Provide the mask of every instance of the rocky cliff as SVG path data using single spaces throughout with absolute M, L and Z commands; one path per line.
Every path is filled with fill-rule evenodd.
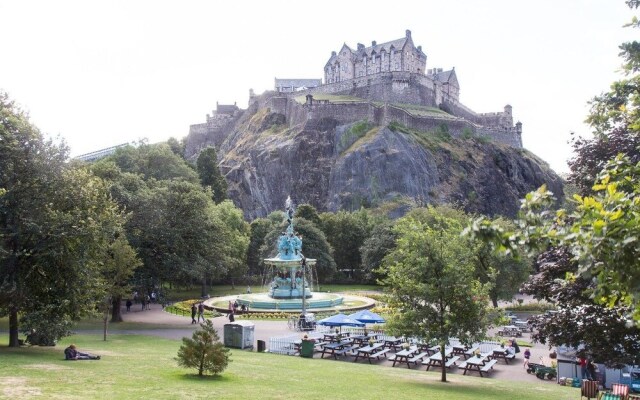
M 248 219 L 265 216 L 272 211 L 282 209 L 286 197 L 290 195 L 296 204 L 309 203 L 322 211 L 350 210 L 385 204 L 406 205 L 392 209 L 399 215 L 411 204 L 455 204 L 470 212 L 494 215 L 515 216 L 523 195 L 545 183 L 558 197 L 562 196 L 562 181 L 542 160 L 525 150 L 494 143 L 489 140 L 470 136 L 453 138 L 444 127 L 436 132 L 418 132 L 393 122 L 384 126 L 377 126 L 364 120 L 346 124 L 329 117 L 311 118 L 296 126 L 288 126 L 285 115 L 257 106 L 252 107 L 230 128 L 226 138 L 218 149 L 221 169 L 227 178 L 230 198 L 243 209 Z M 193 158 L 197 155 L 195 151 L 186 156 Z

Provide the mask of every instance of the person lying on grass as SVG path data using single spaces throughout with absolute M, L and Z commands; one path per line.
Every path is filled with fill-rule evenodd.
M 79 352 L 74 344 L 72 344 L 64 350 L 66 360 L 98 360 L 102 357 L 99 356 L 91 355 L 87 353 Z

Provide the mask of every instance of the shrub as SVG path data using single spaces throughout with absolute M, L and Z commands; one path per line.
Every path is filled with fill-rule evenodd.
M 176 359 L 179 365 L 188 368 L 194 368 L 198 369 L 198 375 L 202 377 L 205 372 L 209 372 L 215 375 L 222 372 L 227 366 L 229 361 L 229 349 L 225 348 L 220 339 L 210 320 L 207 320 L 200 324 L 202 328 L 194 332 L 191 339 L 187 338 L 183 338 L 183 343 L 178 352 Z

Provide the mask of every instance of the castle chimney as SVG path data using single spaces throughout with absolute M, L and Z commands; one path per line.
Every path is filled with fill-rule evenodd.
M 406 32 L 406 36 L 407 38 L 411 38 L 411 31 L 407 29 Z
M 334 56 L 336 56 L 336 51 L 332 51 L 331 55 Z
M 373 41 L 372 42 L 372 47 L 376 46 L 377 42 L 375 40 Z
M 421 52 L 422 52 L 422 47 L 420 44 L 417 48 L 418 51 Z
M 363 44 L 359 43 L 357 45 L 357 50 L 362 50 L 366 47 Z

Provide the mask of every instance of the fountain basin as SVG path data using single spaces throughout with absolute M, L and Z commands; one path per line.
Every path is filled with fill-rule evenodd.
M 246 294 L 237 296 L 236 300 L 238 304 L 247 306 L 251 310 L 259 310 L 263 309 L 276 310 L 302 310 L 302 298 L 288 298 L 284 299 L 272 298 L 266 293 L 257 293 L 255 294 Z M 342 304 L 344 300 L 344 296 L 337 294 L 313 292 L 308 294 L 305 302 L 307 310 L 327 308 L 331 308 Z

